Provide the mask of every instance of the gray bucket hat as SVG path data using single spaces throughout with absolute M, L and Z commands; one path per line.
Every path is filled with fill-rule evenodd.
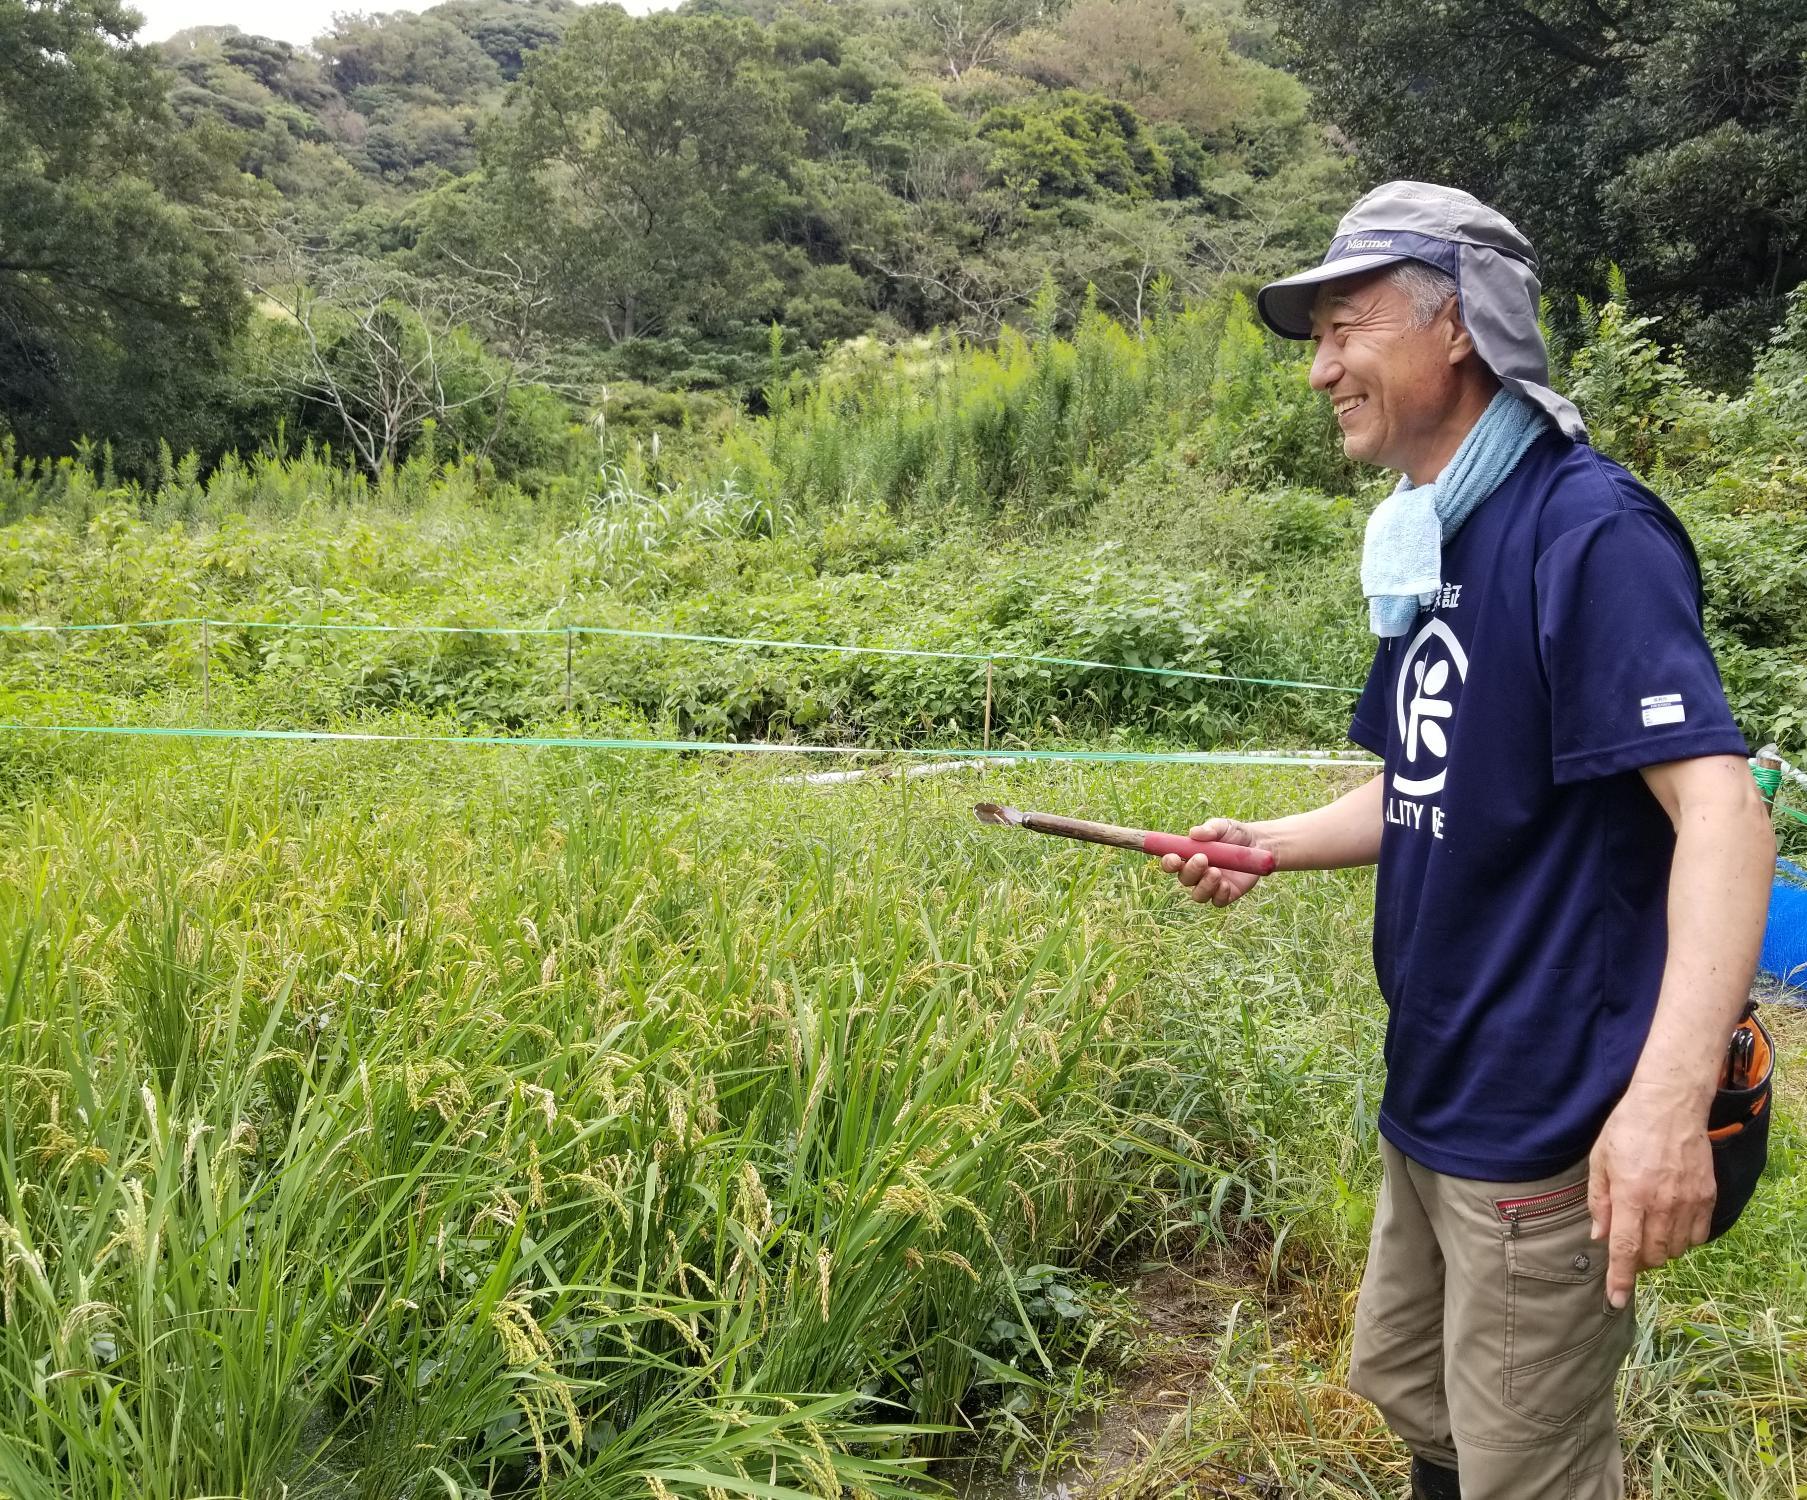
M 1321 284 L 1412 259 L 1431 265 L 1456 280 L 1462 319 L 1480 358 L 1503 385 L 1540 407 L 1571 439 L 1586 440 L 1586 429 L 1576 406 L 1550 388 L 1547 351 L 1537 322 L 1540 290 L 1536 257 L 1529 240 L 1504 216 L 1464 191 L 1431 183 L 1395 180 L 1369 191 L 1346 213 L 1320 266 L 1265 285 L 1257 295 L 1257 307 L 1265 324 L 1286 339 L 1309 339 L 1311 308 Z

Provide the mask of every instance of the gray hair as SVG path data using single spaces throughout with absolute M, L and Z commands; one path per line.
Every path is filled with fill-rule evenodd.
M 1421 328 L 1431 323 L 1448 299 L 1458 294 L 1458 285 L 1454 278 L 1433 266 L 1419 260 L 1403 260 L 1387 271 L 1386 280 L 1404 295 L 1412 313 L 1412 327 Z

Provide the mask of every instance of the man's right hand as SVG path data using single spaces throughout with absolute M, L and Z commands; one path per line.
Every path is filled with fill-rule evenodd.
M 1257 884 L 1262 877 L 1248 873 L 1217 868 L 1202 854 L 1185 859 L 1173 854 L 1162 857 L 1162 869 L 1177 876 L 1180 885 L 1188 888 L 1191 900 L 1223 908 L 1243 896 Z M 1218 818 L 1189 830 L 1189 837 L 1195 840 L 1221 842 L 1251 847 L 1267 847 L 1252 826 L 1230 819 Z

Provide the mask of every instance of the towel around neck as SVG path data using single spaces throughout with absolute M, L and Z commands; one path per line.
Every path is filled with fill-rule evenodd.
M 1398 487 L 1372 512 L 1366 529 L 1360 580 L 1370 605 L 1370 628 L 1380 638 L 1405 635 L 1421 608 L 1432 605 L 1442 585 L 1441 545 L 1454 535 L 1475 508 L 1501 485 L 1531 444 L 1550 426 L 1548 417 L 1529 402 L 1502 387 L 1434 482 L 1416 487 L 1403 475 Z

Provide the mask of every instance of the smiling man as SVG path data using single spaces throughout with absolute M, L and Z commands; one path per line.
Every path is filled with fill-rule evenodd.
M 1268 848 L 1282 871 L 1378 863 L 1373 959 L 1389 1011 L 1380 1130 L 1384 1175 L 1357 1311 L 1350 1384 L 1376 1404 L 1413 1453 L 1413 1496 L 1439 1500 L 1615 1500 L 1624 1493 L 1613 1383 L 1633 1337 L 1633 1279 L 1705 1240 L 1718 1225 L 1707 1114 L 1756 963 L 1774 846 L 1703 631 L 1697 560 L 1676 517 L 1628 472 L 1589 447 L 1579 411 L 1549 387 L 1532 247 L 1508 220 L 1465 192 L 1398 181 L 1373 190 L 1347 214 L 1322 265 L 1262 289 L 1260 314 L 1282 336 L 1316 341 L 1310 382 L 1333 404 L 1347 454 L 1402 476 L 1369 522 L 1360 574 L 1377 649 L 1350 736 L 1383 758 L 1383 773 L 1331 805 L 1267 823 L 1212 819 L 1192 834 Z M 1166 858 L 1194 900 L 1225 906 L 1254 887 L 1257 877 Z

